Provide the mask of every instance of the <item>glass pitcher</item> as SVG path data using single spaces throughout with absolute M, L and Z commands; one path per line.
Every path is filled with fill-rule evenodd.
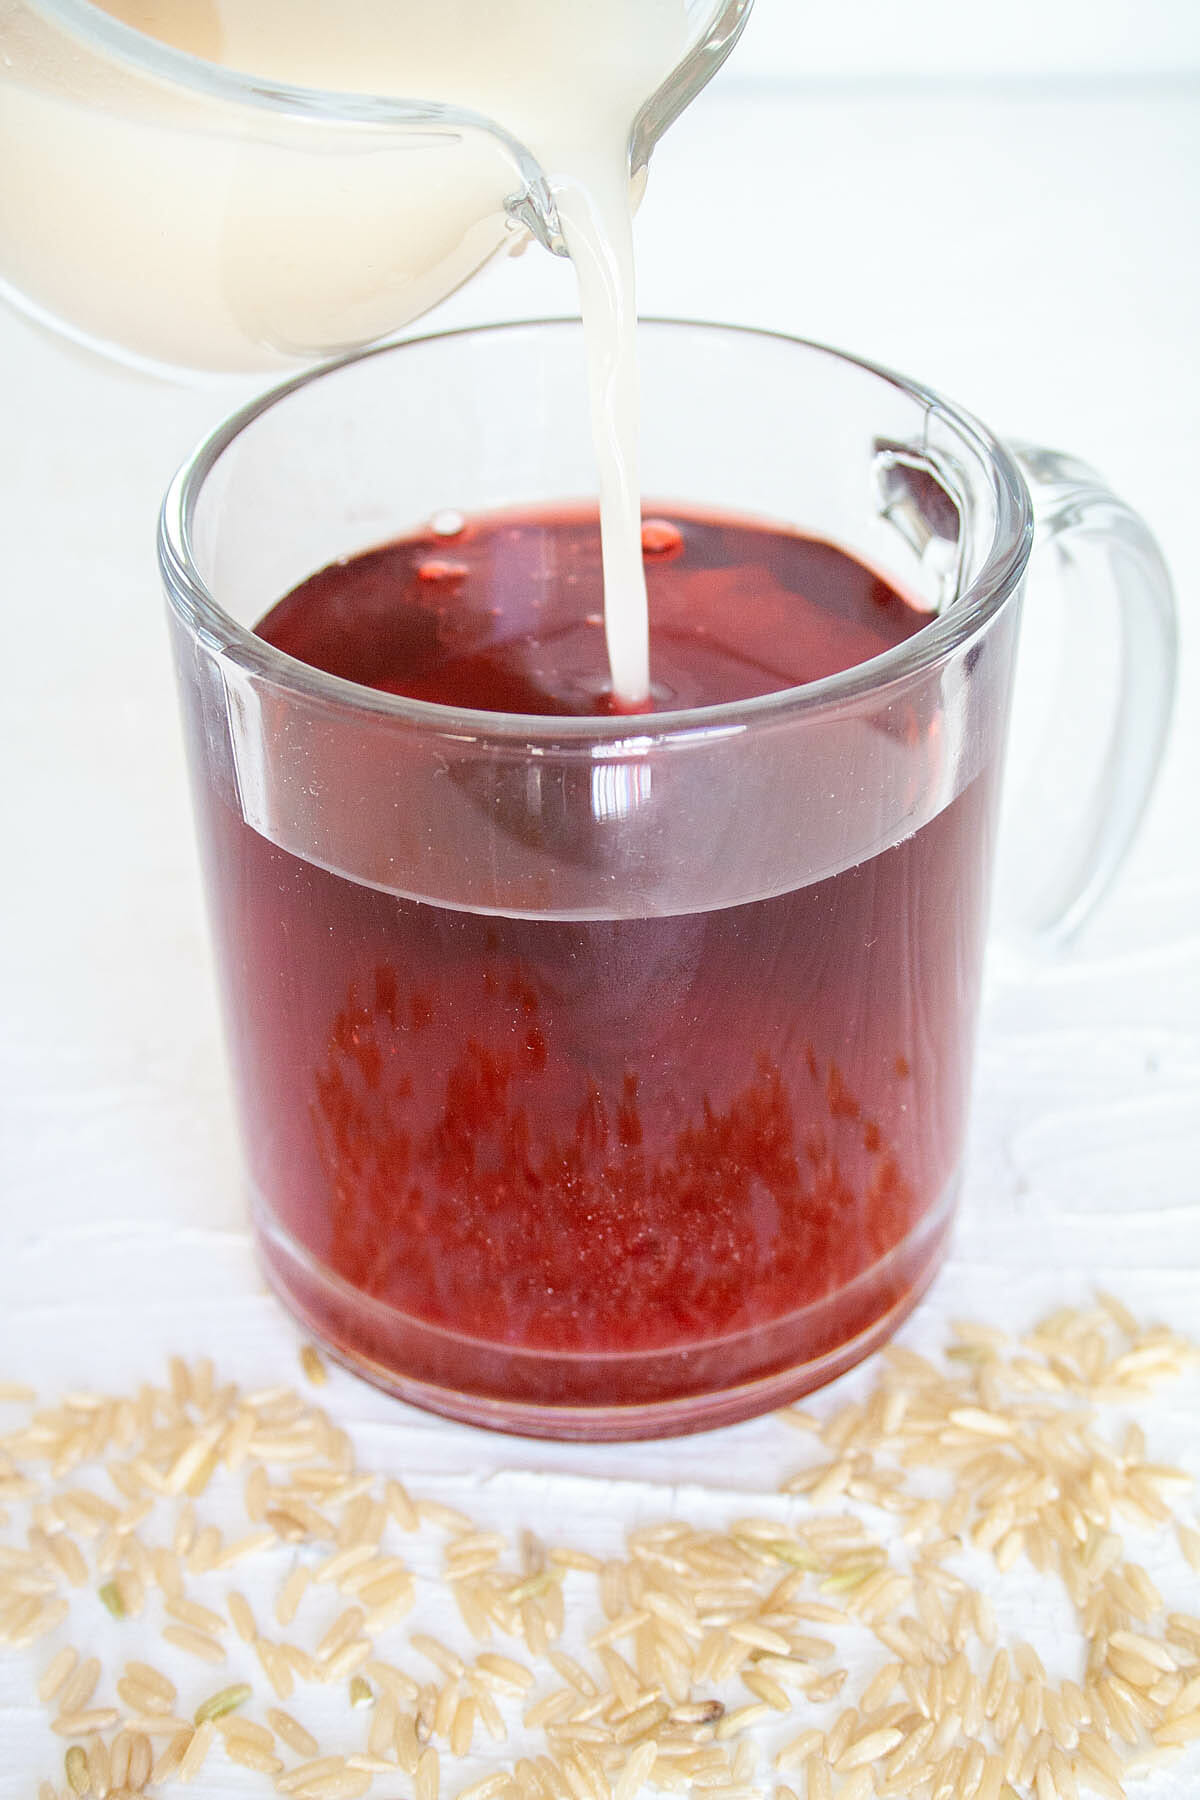
M 725 59 L 743 26 L 752 0 L 613 0 L 579 14 L 536 0 L 506 8 L 494 45 L 461 28 L 488 9 L 365 1 L 333 13 L 322 0 L 293 0 L 284 8 L 216 0 L 182 9 L 145 0 L 0 0 L 0 292 L 32 315 L 94 347 L 144 365 L 228 371 L 281 369 L 366 344 L 402 327 L 440 302 L 497 252 L 535 237 L 563 253 L 550 176 L 531 144 L 528 107 L 497 120 L 477 100 L 537 81 L 566 120 L 598 67 L 646 71 L 628 111 L 631 178 L 641 181 L 653 143 Z M 473 68 L 429 98 L 392 98 L 387 66 L 410 67 L 409 39 L 428 40 L 436 25 L 445 51 Z M 655 20 L 665 26 L 656 45 L 646 43 Z M 570 53 L 554 81 L 565 33 Z M 324 85 L 304 85 L 316 67 Z

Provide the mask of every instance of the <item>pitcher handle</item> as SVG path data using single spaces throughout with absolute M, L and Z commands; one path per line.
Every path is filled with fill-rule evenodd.
M 1178 633 L 1173 588 L 1159 547 L 1143 519 L 1113 494 L 1091 467 L 1061 453 L 1025 443 L 1009 443 L 1034 501 L 1035 536 L 1025 599 L 997 887 L 1000 922 L 1035 947 L 1062 948 L 1075 937 L 1115 877 L 1141 822 L 1166 746 L 1176 684 Z

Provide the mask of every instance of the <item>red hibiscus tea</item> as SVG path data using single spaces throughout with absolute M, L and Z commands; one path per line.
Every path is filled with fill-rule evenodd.
M 737 904 L 635 916 L 517 916 L 414 899 L 339 874 L 267 841 L 214 786 L 200 801 L 236 1071 L 266 1263 L 293 1307 L 337 1352 L 399 1393 L 476 1421 L 585 1437 L 683 1429 L 748 1414 L 828 1377 L 876 1342 L 914 1302 L 935 1268 L 952 1206 L 968 1090 L 994 796 L 990 764 L 911 831 L 823 879 Z M 258 636 L 305 663 L 362 685 L 449 707 L 560 717 L 608 711 L 597 526 L 582 509 L 497 513 L 351 558 L 313 575 L 261 619 Z M 905 641 L 928 618 L 846 553 L 799 535 L 740 519 L 668 515 L 646 525 L 654 712 L 744 701 L 851 668 Z M 535 760 L 517 772 L 510 822 L 503 787 L 477 795 L 453 767 L 447 779 L 468 862 L 496 836 L 527 830 L 526 784 L 539 776 Z M 566 867 L 599 857 L 577 815 L 546 810 L 542 851 Z M 597 839 L 631 798 L 602 761 L 582 770 Z

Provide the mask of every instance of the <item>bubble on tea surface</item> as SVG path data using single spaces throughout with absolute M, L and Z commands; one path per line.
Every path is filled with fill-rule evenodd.
M 641 541 L 644 556 L 658 560 L 666 560 L 678 556 L 683 548 L 683 536 L 678 526 L 668 520 L 660 518 L 647 518 L 642 525 Z
M 451 538 L 461 535 L 466 525 L 465 515 L 454 509 L 441 509 L 434 514 L 430 521 L 430 528 L 435 536 Z

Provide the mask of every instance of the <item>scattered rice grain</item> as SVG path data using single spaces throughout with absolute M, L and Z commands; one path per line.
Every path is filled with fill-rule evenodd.
M 885 1758 L 904 1742 L 905 1733 L 894 1729 L 883 1729 L 870 1731 L 851 1741 L 835 1760 L 835 1766 L 839 1772 L 851 1771 Z
M 807 1800 L 831 1800 L 832 1790 L 832 1780 L 829 1768 L 822 1758 L 814 1756 L 810 1758 L 806 1767 L 806 1788 Z
M 374 1647 L 373 1641 L 365 1637 L 358 1637 L 345 1644 L 332 1655 L 323 1660 L 325 1680 L 334 1681 L 353 1674 L 372 1658 Z M 285 1646 L 285 1653 L 292 1654 L 294 1646 Z
M 270 1708 L 266 1715 L 271 1728 L 286 1745 L 298 1754 L 313 1757 L 319 1748 L 317 1739 L 297 1720 L 290 1713 L 278 1708 Z
M 223 1662 L 226 1658 L 225 1649 L 215 1638 L 206 1633 L 185 1625 L 169 1625 L 162 1630 L 163 1638 L 188 1654 L 211 1664 Z
M 413 1786 L 414 1800 L 438 1800 L 440 1784 L 440 1761 L 437 1751 L 431 1747 L 427 1747 L 419 1758 L 413 1778 Z
M 205 1721 L 194 1730 L 179 1765 L 178 1778 L 184 1784 L 190 1783 L 201 1771 L 216 1735 L 216 1727 L 212 1721 Z
M 44 1703 L 55 1697 L 63 1687 L 76 1665 L 79 1654 L 72 1648 L 68 1646 L 59 1650 L 48 1665 L 37 1686 L 38 1696 Z
M 278 1792 L 290 1794 L 295 1793 L 329 1776 L 344 1773 L 346 1760 L 340 1755 L 326 1755 L 297 1766 L 278 1779 L 275 1784 Z
M 785 1771 L 805 1763 L 816 1753 L 822 1749 L 824 1744 L 824 1733 L 816 1728 L 809 1728 L 781 1748 L 776 1755 L 774 1761 L 776 1769 Z
M 81 1738 L 107 1730 L 117 1723 L 120 1717 L 119 1710 L 111 1706 L 91 1709 L 83 1709 L 70 1713 L 62 1712 L 51 1722 L 51 1729 L 62 1737 Z
M 100 1679 L 101 1666 L 98 1658 L 91 1656 L 77 1666 L 60 1688 L 57 1695 L 61 1713 L 71 1713 L 83 1710 L 94 1695 Z

